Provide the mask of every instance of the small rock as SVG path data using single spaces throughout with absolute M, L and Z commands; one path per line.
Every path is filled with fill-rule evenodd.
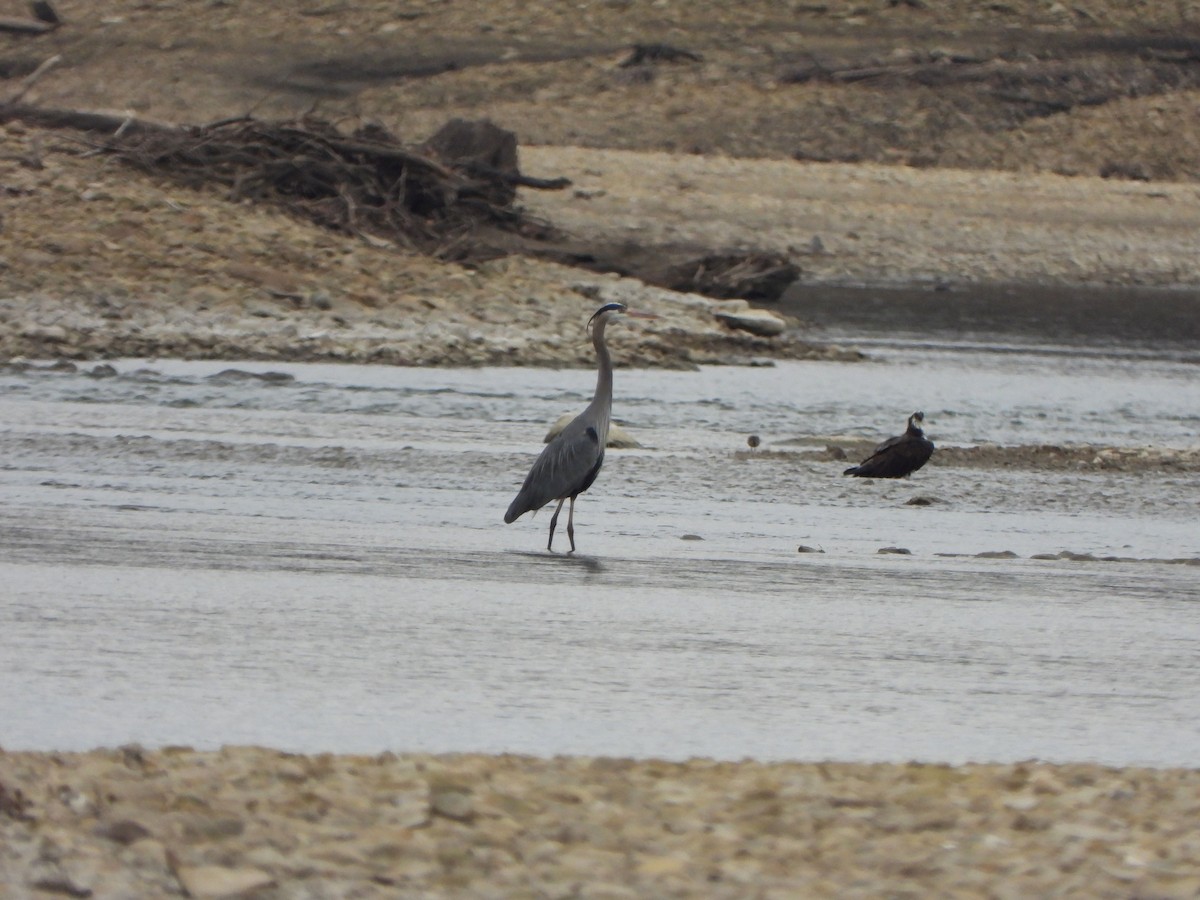
M 681 540 L 690 541 L 700 541 L 704 540 L 702 536 L 695 534 L 685 534 L 681 536 Z
M 940 501 L 933 497 L 925 495 L 919 495 L 913 497 L 906 501 L 906 505 L 921 506 L 929 506 L 939 502 Z
M 239 836 L 245 831 L 245 824 L 242 819 L 235 816 L 198 816 L 187 818 L 181 823 L 181 829 L 184 834 L 193 839 L 214 840 Z
M 28 339 L 57 343 L 64 343 L 70 338 L 66 329 L 58 325 L 29 325 L 22 329 L 21 336 Z
M 458 821 L 469 821 L 475 816 L 473 801 L 470 795 L 462 791 L 454 790 L 442 790 L 433 795 L 431 805 L 433 812 L 446 818 Z
M 714 310 L 714 317 L 729 327 L 763 337 L 773 337 L 782 334 L 786 329 L 787 325 L 785 321 L 777 315 L 769 311 L 748 308 L 743 310 Z
M 388 816 L 388 821 L 402 828 L 417 828 L 428 824 L 432 813 L 429 796 L 426 790 L 409 791 L 399 792 L 391 798 L 390 805 L 393 809 Z
M 884 547 L 879 549 L 876 553 L 883 554 L 911 555 L 912 551 L 906 548 L 898 547 Z
M 255 892 L 274 886 L 275 882 L 270 874 L 261 870 L 249 868 L 236 869 L 214 865 L 178 866 L 175 871 L 177 878 L 189 896 L 196 898 L 234 898 L 251 895 Z
M 653 856 L 642 860 L 638 865 L 636 871 L 640 874 L 650 876 L 677 875 L 683 873 L 687 867 L 687 860 L 679 857 L 669 856 Z
M 27 883 L 36 890 L 52 894 L 78 898 L 85 898 L 93 896 L 93 890 L 73 879 L 57 861 L 38 860 L 31 867 L 26 877 Z
M 1097 557 L 1090 553 L 1080 553 L 1064 550 L 1057 555 L 1057 558 L 1074 561 L 1097 561 Z
M 1012 551 L 1006 550 L 1004 551 L 986 551 L 975 554 L 975 558 L 992 559 L 1010 559 L 1017 558 L 1017 554 Z
M 61 802 L 76 815 L 81 817 L 90 815 L 95 812 L 95 806 L 92 800 L 82 793 L 65 785 L 59 788 L 58 795 Z
M 823 549 L 816 548 L 806 545 L 800 545 L 797 549 L 797 553 L 825 553 Z
M 606 447 L 616 449 L 634 449 L 643 446 L 634 438 L 619 423 L 611 422 Z M 544 437 L 544 443 L 548 443 L 561 432 L 574 418 L 574 414 L 566 413 L 559 417 L 554 423 Z
M 1039 802 L 1037 798 L 1029 794 L 1022 793 L 1005 799 L 1004 804 L 1007 808 L 1022 812 L 1027 812 L 1037 807 Z
M 95 366 L 87 373 L 90 377 L 98 379 L 115 377 L 118 374 L 116 368 L 109 364 L 100 364 Z
M 151 832 L 139 823 L 129 819 L 125 819 L 99 825 L 93 831 L 97 836 L 102 837 L 121 845 L 127 846 L 137 841 L 150 836 Z

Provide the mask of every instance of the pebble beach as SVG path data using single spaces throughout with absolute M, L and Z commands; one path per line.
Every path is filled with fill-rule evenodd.
M 1191 898 L 1200 893 L 1200 847 L 1194 825 L 1200 812 L 1200 776 L 1193 770 L 1112 769 L 1088 764 L 930 765 L 722 762 L 461 755 L 298 756 L 263 748 L 235 746 L 212 752 L 131 746 L 82 754 L 0 754 L 0 889 L 8 896 L 336 898 L 452 897 L 607 898 L 976 897 Z

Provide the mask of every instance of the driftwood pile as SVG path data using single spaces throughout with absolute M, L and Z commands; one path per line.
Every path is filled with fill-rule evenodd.
M 492 254 L 483 233 L 490 229 L 521 231 L 528 224 L 515 203 L 517 185 L 559 189 L 567 180 L 543 181 L 523 177 L 517 167 L 516 136 L 487 122 L 452 121 L 423 145 L 408 148 L 379 125 L 369 125 L 346 134 L 327 121 L 315 119 L 276 123 L 240 118 L 195 128 L 152 131 L 111 143 L 105 148 L 135 166 L 172 177 L 194 187 L 216 184 L 223 186 L 231 199 L 273 204 L 329 228 L 390 241 L 447 259 L 475 259 Z
M 243 116 L 199 126 L 173 126 L 88 112 L 46 109 L 0 102 L 0 120 L 18 119 L 44 127 L 68 128 L 89 133 L 96 151 L 111 154 L 136 167 L 195 188 L 221 186 L 229 199 L 274 205 L 326 227 L 392 243 L 446 259 L 477 260 L 506 253 L 504 236 L 546 232 L 547 225 L 528 219 L 515 203 L 517 186 L 557 189 L 571 184 L 567 179 L 544 180 L 524 177 L 518 169 L 516 136 L 488 122 L 451 121 L 425 143 L 408 147 L 380 125 L 367 125 L 348 132 L 318 118 L 273 123 Z

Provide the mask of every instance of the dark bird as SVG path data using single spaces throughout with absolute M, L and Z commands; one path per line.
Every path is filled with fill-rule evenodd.
M 755 434 L 750 434 L 747 439 L 747 444 L 750 449 L 753 450 L 757 449 L 761 444 L 761 440 L 759 436 Z
M 657 318 L 656 315 L 634 311 L 619 303 L 609 303 L 597 310 L 587 322 L 599 364 L 596 390 L 591 403 L 545 446 L 530 470 L 520 490 L 504 516 L 505 523 L 511 523 L 528 511 L 540 509 L 554 499 L 559 501 L 550 522 L 547 549 L 551 550 L 558 517 L 564 501 L 570 500 L 567 529 L 571 551 L 575 550 L 573 519 L 574 500 L 594 483 L 603 463 L 611 416 L 613 372 L 610 354 L 605 341 L 605 328 L 611 319 L 619 315 L 641 318 Z
M 928 461 L 934 450 L 934 444 L 926 438 L 920 425 L 924 420 L 924 413 L 918 410 L 909 417 L 905 433 L 888 439 L 877 446 L 870 457 L 858 465 L 844 470 L 844 475 L 875 478 L 899 478 L 907 476 L 919 469 Z

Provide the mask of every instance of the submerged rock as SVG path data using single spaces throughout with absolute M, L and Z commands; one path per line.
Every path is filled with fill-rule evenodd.
M 616 449 L 627 449 L 642 448 L 641 444 L 634 438 L 618 423 L 611 422 L 606 447 Z M 556 437 L 574 418 L 575 414 L 567 413 L 558 418 L 544 437 L 544 443 L 548 443 Z

